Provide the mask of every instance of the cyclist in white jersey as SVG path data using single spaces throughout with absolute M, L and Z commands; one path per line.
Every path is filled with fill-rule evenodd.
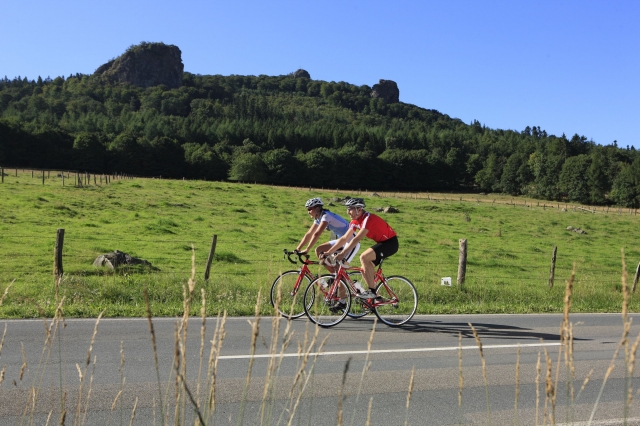
M 323 231 L 327 229 L 337 235 L 336 240 L 331 240 L 316 247 L 315 252 L 318 259 L 321 253 L 325 252 L 334 245 L 336 241 L 344 235 L 349 229 L 349 222 L 344 219 L 340 216 L 330 211 L 323 208 L 324 204 L 320 198 L 312 198 L 307 201 L 305 205 L 309 214 L 313 219 L 313 223 L 298 245 L 295 251 L 307 253 L 319 239 Z M 356 255 L 360 247 L 359 242 L 350 252 L 343 257 L 348 262 Z M 331 273 L 335 272 L 333 267 L 325 264 L 325 266 Z M 346 241 L 350 242 L 354 235 Z M 302 249 L 306 244 L 306 249 Z

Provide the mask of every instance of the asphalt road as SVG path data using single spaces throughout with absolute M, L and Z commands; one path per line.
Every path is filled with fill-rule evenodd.
M 253 318 L 227 318 L 224 328 L 226 334 L 218 360 L 215 389 L 216 412 L 208 419 L 216 424 L 286 424 L 292 415 L 292 424 L 331 425 L 404 425 L 489 424 L 558 424 L 590 420 L 593 411 L 594 425 L 621 425 L 625 416 L 629 425 L 640 424 L 640 379 L 632 378 L 633 400 L 625 414 L 625 348 L 613 359 L 623 332 L 621 314 L 572 314 L 573 334 L 573 362 L 567 364 L 560 340 L 561 315 L 470 315 L 418 316 L 399 330 L 378 323 L 372 336 L 373 317 L 346 321 L 334 328 L 317 330 L 305 318 L 275 326 L 272 318 L 260 318 L 253 359 L 251 348 Z M 88 357 L 96 320 L 67 320 L 51 331 L 49 343 L 44 320 L 0 320 L 0 335 L 5 332 L 0 354 L 0 371 L 5 370 L 0 389 L 0 425 L 59 423 L 62 404 L 66 411 L 65 424 L 130 424 L 163 424 L 158 400 L 174 401 L 176 385 L 173 362 L 176 351 L 176 319 L 156 318 L 153 322 L 157 346 L 159 380 L 156 372 L 150 328 L 147 319 L 101 319 Z M 208 387 L 205 376 L 217 319 L 207 318 L 202 358 L 201 352 L 201 318 L 192 318 L 188 325 L 186 346 L 186 383 L 193 396 L 203 401 Z M 177 406 L 185 424 L 193 424 L 196 413 L 189 403 Z M 640 314 L 632 314 L 631 344 L 640 332 Z M 171 401 L 167 422 L 173 425 L 176 404 Z M 483 347 L 482 357 L 469 323 L 475 328 Z M 547 397 L 547 374 L 553 387 Z M 603 388 L 603 381 L 613 361 L 613 367 Z M 201 357 L 204 371 L 198 381 Z M 250 368 L 250 385 L 245 386 Z M 407 410 L 410 382 L 412 389 Z

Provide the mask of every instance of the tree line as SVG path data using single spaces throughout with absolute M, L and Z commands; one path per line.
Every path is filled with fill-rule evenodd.
M 550 135 L 536 125 L 520 131 L 487 128 L 476 120 L 468 124 L 437 111 L 403 103 L 390 103 L 370 96 L 372 87 L 286 76 L 196 75 L 184 72 L 183 86 L 175 90 L 160 86 L 144 89 L 125 84 L 106 83 L 91 74 L 32 80 L 20 77 L 0 80 L 0 164 L 10 167 L 61 168 L 100 173 L 124 172 L 132 175 L 243 181 L 352 189 L 498 192 L 544 199 L 640 207 L 640 154 L 633 148 L 597 144 L 583 136 Z

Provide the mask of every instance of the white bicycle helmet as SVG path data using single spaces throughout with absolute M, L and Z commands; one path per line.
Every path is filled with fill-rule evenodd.
M 318 206 L 323 206 L 324 204 L 321 198 L 311 198 L 306 202 L 305 206 L 307 209 Z
M 359 207 L 363 208 L 366 206 L 363 198 L 349 198 L 344 204 L 348 207 Z

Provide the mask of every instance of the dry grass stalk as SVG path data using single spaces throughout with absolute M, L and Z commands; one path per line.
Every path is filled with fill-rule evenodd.
M 5 289 L 3 293 L 2 297 L 0 297 L 0 306 L 2 306 L 3 302 L 8 294 L 8 292 L 12 285 L 14 284 L 15 280 L 15 278 Z
M 200 408 L 200 397 L 201 379 L 203 367 L 204 355 L 205 342 L 206 330 L 206 293 L 204 289 L 205 288 L 201 288 L 201 301 L 202 299 L 201 308 L 201 331 L 200 335 L 201 339 L 200 343 L 199 362 L 199 368 L 197 378 L 196 399 L 198 403 L 198 408 Z
M 571 401 L 573 401 L 573 385 L 572 364 L 572 325 L 569 320 L 572 303 L 572 295 L 576 272 L 576 265 L 574 262 L 570 278 L 566 282 L 563 307 L 563 319 L 560 330 L 560 334 L 561 344 L 558 353 L 555 382 L 553 389 L 552 402 L 552 407 L 555 408 L 557 401 L 557 390 L 559 387 L 560 364 L 563 352 L 564 356 L 565 367 L 567 371 L 567 394 Z
M 538 425 L 539 423 L 539 417 L 540 395 L 540 391 L 539 387 L 541 374 L 541 353 L 538 351 L 538 355 L 536 367 L 536 377 L 535 381 L 536 389 L 536 395 L 535 424 Z
M 56 275 L 55 280 L 55 300 L 57 301 L 59 297 L 59 293 L 60 285 L 62 281 L 62 275 Z
M 93 380 L 95 376 L 95 370 L 96 366 L 97 358 L 98 357 L 94 356 L 92 366 L 92 370 L 89 381 L 89 388 L 86 399 L 85 400 L 85 406 L 83 414 L 83 420 L 79 423 L 83 425 L 86 424 L 86 417 L 88 412 L 89 406 L 89 402 L 91 397 L 93 386 L 92 388 L 93 382 Z
M 351 424 L 355 424 L 354 423 L 356 412 L 356 408 L 359 404 L 359 399 L 362 392 L 364 381 L 366 374 L 369 369 L 371 364 L 369 360 L 370 356 L 370 353 L 374 338 L 377 324 L 377 318 L 375 316 L 373 326 L 371 330 L 370 336 L 367 343 L 367 353 L 365 357 L 365 360 L 358 387 L 356 394 L 356 398 L 353 406 L 354 408 L 352 414 L 351 420 Z
M 247 398 L 251 379 L 252 369 L 255 359 L 254 357 L 256 349 L 256 345 L 259 333 L 260 314 L 261 296 L 261 291 L 259 289 L 254 313 L 255 319 L 252 323 L 249 319 L 248 322 L 251 326 L 252 330 L 251 344 L 249 364 L 244 388 L 242 398 L 240 412 L 238 418 L 238 425 L 242 425 L 243 421 L 244 410 L 246 406 Z
M 108 418 L 107 425 L 110 420 L 117 403 L 124 390 L 126 381 L 124 374 L 125 359 L 124 352 L 123 341 L 121 341 L 120 350 L 120 359 L 121 359 L 119 367 L 120 382 L 120 386 L 119 391 L 116 396 L 113 402 L 111 407 L 111 411 Z
M 0 386 L 1 386 L 4 380 L 5 376 L 6 369 L 6 365 L 4 365 L 2 369 L 0 371 Z
M 181 324 L 177 322 L 174 329 L 174 359 L 173 363 L 174 371 L 177 373 L 175 378 L 174 385 L 174 401 L 175 405 L 174 412 L 174 420 L 176 424 L 180 424 L 178 420 L 180 418 L 181 406 L 180 402 L 182 399 L 183 393 L 182 395 L 179 377 L 179 373 L 181 370 L 182 359 L 180 346 L 181 344 L 180 340 Z M 168 417 L 168 411 L 167 414 Z
M 405 426 L 408 426 L 409 408 L 413 389 L 415 372 L 415 366 L 413 366 L 409 385 L 409 388 L 406 401 Z
M 115 408 L 123 392 L 123 389 L 120 389 L 116 395 L 113 402 L 111 406 L 111 410 L 112 412 Z M 124 384 L 124 381 L 123 382 Z M 107 423 L 108 425 L 108 422 Z
M 83 369 L 77 364 L 76 364 L 79 374 L 79 378 L 80 384 L 78 392 L 78 399 L 76 407 L 76 413 L 75 417 L 74 424 L 78 424 L 82 410 L 81 410 L 84 394 L 85 379 L 87 375 L 87 369 L 91 362 L 92 352 L 100 321 L 104 312 L 103 310 L 99 315 L 94 325 L 94 329 L 90 343 L 85 364 Z
M 584 381 L 578 394 L 576 399 L 579 398 L 582 392 L 583 391 L 590 380 L 590 378 L 594 371 L 594 369 L 591 369 Z
M 515 384 L 515 390 L 514 413 L 514 423 L 517 424 L 518 416 L 518 406 L 519 396 L 520 388 L 519 390 L 520 358 L 520 345 L 518 345 L 516 357 L 516 361 Z
M 631 348 L 629 360 L 627 364 L 627 375 L 629 378 L 633 378 L 633 373 L 635 362 L 637 351 L 640 344 L 640 333 Z M 627 406 L 630 406 L 633 398 L 633 388 L 630 384 L 628 387 L 627 402 Z
M 163 412 L 164 405 L 162 402 L 162 398 L 161 383 L 160 378 L 158 356 L 157 351 L 156 336 L 153 325 L 152 316 L 147 287 L 146 286 L 143 290 L 145 304 L 146 308 L 147 318 L 150 330 L 154 360 L 157 381 L 161 415 L 162 418 L 164 418 L 164 410 Z
M 4 333 L 3 331 L 2 339 L 0 339 L 0 355 L 1 355 L 7 330 L 7 325 L 5 322 Z
M 460 418 L 460 423 L 462 423 L 462 399 L 464 384 L 463 367 L 462 344 L 462 333 L 459 332 L 458 336 L 459 338 L 459 348 L 458 352 L 459 370 L 459 384 L 458 399 L 458 403 Z
M 33 381 L 29 398 L 26 403 L 22 417 L 25 418 L 28 412 L 31 422 L 33 419 L 35 404 L 46 373 L 46 368 L 52 353 L 53 342 L 58 334 L 58 329 L 61 322 L 64 326 L 64 320 L 62 307 L 65 299 L 63 296 L 56 308 L 53 318 L 49 324 L 45 318 L 43 321 L 45 332 L 45 341 L 40 355 L 40 359 L 33 377 Z M 61 399 L 61 412 L 63 412 L 66 397 L 66 393 L 63 393 L 62 382 L 60 387 Z
M 279 356 L 270 358 L 266 377 L 261 410 L 261 424 L 271 424 L 271 411 L 273 407 L 273 399 L 269 396 L 275 391 L 275 386 L 278 373 L 284 359 L 284 355 L 290 344 L 293 336 L 292 325 L 292 321 L 288 320 L 282 336 L 282 342 L 279 351 Z M 278 346 L 280 339 L 280 325 L 282 317 L 276 307 L 276 316 L 272 320 L 271 344 L 269 349 L 271 354 L 278 354 Z M 268 401 L 272 402 L 269 406 L 268 412 L 264 412 L 267 408 L 266 404 Z M 278 293 L 281 294 L 281 288 L 278 288 Z M 276 299 L 276 306 L 279 302 Z
M 605 386 L 610 375 L 615 367 L 615 361 L 617 358 L 620 350 L 623 346 L 628 334 L 628 328 L 626 323 L 622 338 L 617 347 L 615 351 L 602 383 L 600 390 L 593 407 L 591 415 L 589 420 L 589 424 L 592 422 L 599 403 L 599 401 L 604 391 Z
M 260 415 L 260 424 L 270 423 L 270 417 L 271 411 L 267 412 L 267 403 L 270 399 L 269 397 L 274 387 L 276 371 L 279 366 L 282 359 L 282 355 L 278 360 L 274 357 L 270 357 L 268 360 L 268 364 L 265 379 Z M 275 355 L 278 351 L 277 344 L 278 346 L 280 327 L 280 319 L 282 318 L 279 314 L 272 318 L 271 327 L 271 339 L 269 349 L 269 354 Z
M 628 284 L 628 276 L 624 252 L 624 249 L 621 249 L 622 265 L 622 291 L 623 295 L 622 312 L 623 325 L 624 329 L 622 339 L 625 350 L 625 380 L 627 388 L 627 398 L 625 399 L 624 414 L 624 418 L 627 418 L 630 405 L 632 400 L 633 390 L 632 379 L 636 353 L 640 338 L 640 334 L 632 346 L 630 345 L 629 336 L 632 320 L 628 316 L 628 308 L 630 296 L 630 292 Z
M 546 348 L 545 346 L 544 351 L 547 368 L 546 372 L 545 389 L 545 403 L 544 416 L 545 422 L 548 417 L 550 424 L 555 424 L 555 405 L 556 401 L 555 394 L 556 396 L 555 390 L 554 383 L 552 379 L 552 363 Z
M 347 375 L 349 368 L 350 363 L 352 358 L 350 356 L 347 361 L 343 370 L 342 380 L 341 385 L 340 391 L 338 397 L 337 426 L 342 426 L 343 416 L 343 403 L 345 398 L 344 393 L 344 389 L 346 382 Z
M 372 409 L 373 397 L 370 397 L 370 399 L 368 407 L 366 423 L 365 425 L 368 426 L 370 426 L 371 416 Z
M 24 349 L 24 345 L 21 341 L 21 353 L 23 361 L 23 363 L 21 366 L 20 372 L 19 375 L 19 381 L 22 382 L 23 377 L 24 373 L 27 368 L 27 360 L 26 355 Z
M 485 388 L 487 406 L 488 414 L 488 423 L 490 424 L 492 423 L 491 418 L 491 411 L 489 395 L 487 374 L 486 363 L 485 358 L 483 352 L 482 343 L 476 330 L 471 323 L 468 323 L 472 330 L 476 343 L 478 347 L 481 360 L 483 377 Z
M 315 356 L 309 373 L 305 375 L 305 380 L 301 384 L 300 389 L 294 403 L 290 404 L 289 413 L 289 419 L 286 426 L 291 426 L 299 404 L 309 382 L 313 375 L 314 368 L 319 356 L 317 353 Z M 317 339 L 319 332 L 319 327 L 315 327 L 316 329 L 314 336 L 307 352 L 303 354 L 303 363 L 297 372 L 304 372 L 306 365 L 306 361 L 309 357 L 310 352 Z M 320 344 L 318 350 L 318 354 L 322 350 L 329 336 L 327 335 Z M 293 402 L 293 398 L 290 395 L 289 399 Z
M 137 407 L 138 402 L 138 398 L 137 396 L 134 403 L 134 407 L 133 407 L 131 416 L 129 425 L 132 426 L 134 421 Z
M 181 382 L 186 394 L 195 410 L 198 417 L 199 421 L 202 426 L 206 425 L 206 423 L 195 399 L 187 384 L 185 377 L 178 373 L 178 378 L 180 382 Z M 183 412 L 183 425 L 184 423 L 184 417 L 185 413 Z M 135 411 L 135 406 L 134 409 Z
M 218 314 L 213 338 L 211 342 L 211 348 L 209 358 L 208 370 L 209 384 L 208 388 L 209 390 L 207 409 L 207 415 L 212 416 L 215 411 L 215 398 L 216 382 L 218 362 L 219 358 L 218 357 L 226 334 L 225 330 L 226 318 L 226 310 L 224 312 L 221 320 L 219 312 Z

